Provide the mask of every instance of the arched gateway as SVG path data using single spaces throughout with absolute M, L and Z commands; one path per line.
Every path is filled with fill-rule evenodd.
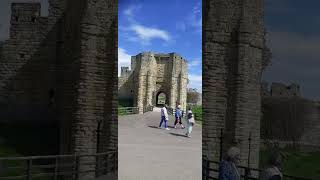
M 158 106 L 165 103 L 171 107 L 175 107 L 177 103 L 181 105 L 182 109 L 186 110 L 187 88 L 188 80 L 187 61 L 177 54 L 176 53 L 162 54 L 157 54 L 149 52 L 145 52 L 131 57 L 131 70 L 127 67 L 121 67 L 121 75 L 119 78 L 119 98 L 126 97 L 132 98 L 135 106 L 139 107 L 140 112 L 143 112 L 143 108 L 149 106 Z
M 163 92 L 161 91 L 157 93 L 156 98 L 156 106 L 161 106 L 165 104 L 168 104 L 168 96 Z

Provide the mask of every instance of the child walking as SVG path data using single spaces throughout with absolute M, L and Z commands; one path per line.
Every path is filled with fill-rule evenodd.
M 187 137 L 191 137 L 191 135 L 190 135 L 192 131 L 192 129 L 195 123 L 194 116 L 190 107 L 188 109 L 187 115 L 188 129 L 186 135 Z

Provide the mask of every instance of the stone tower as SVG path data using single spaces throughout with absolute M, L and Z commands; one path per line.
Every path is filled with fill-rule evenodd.
M 219 157 L 223 155 L 230 146 L 236 146 L 240 148 L 241 152 L 241 165 L 253 168 L 258 168 L 259 162 L 260 120 L 261 102 L 260 104 L 261 74 L 263 69 L 268 63 L 270 53 L 265 45 L 265 33 L 263 17 L 264 0 L 203 0 L 203 7 L 203 83 L 204 87 L 203 94 L 204 119 L 203 138 L 203 154 L 210 160 L 219 161 Z M 223 139 L 222 154 L 220 154 L 220 134 L 221 128 L 223 131 Z M 250 153 L 249 150 L 249 136 L 251 137 L 250 144 Z
M 156 107 L 159 94 L 164 93 L 166 98 L 166 102 L 170 107 L 175 108 L 179 103 L 184 111 L 186 107 L 187 87 L 188 81 L 187 62 L 182 57 L 175 53 L 163 54 L 157 54 L 149 52 L 145 52 L 131 57 L 131 70 L 129 74 L 123 73 L 119 79 L 119 97 L 129 97 L 133 99 L 133 105 L 139 107 L 140 112 L 142 112 L 143 108 L 152 105 Z M 123 70 L 127 70 L 124 67 Z
M 40 18 L 40 3 L 13 3 L 11 8 L 12 12 L 10 32 L 10 38 L 3 43 L 0 62 L 0 103 L 10 107 L 10 112 L 29 112 L 15 118 L 38 119 L 45 121 L 50 118 L 59 123 L 60 139 L 59 148 L 60 154 L 90 154 L 98 152 L 105 152 L 110 150 L 117 151 L 117 67 L 117 0 L 49 0 L 49 16 Z M 98 122 L 101 122 L 100 144 L 98 146 L 97 133 Z M 91 170 L 96 166 L 82 165 L 79 170 Z M 95 163 L 95 158 L 79 160 L 85 163 Z M 88 173 L 87 176 L 79 177 L 85 179 L 94 177 L 96 173 Z M 7 114 L 10 119 L 16 114 Z M 42 117 L 36 117 L 39 113 Z

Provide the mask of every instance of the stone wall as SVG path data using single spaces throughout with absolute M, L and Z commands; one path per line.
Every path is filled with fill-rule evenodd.
M 180 56 L 175 53 L 163 54 L 159 54 L 148 52 L 144 52 L 132 57 L 131 60 L 131 71 L 128 73 L 123 73 L 119 79 L 119 98 L 129 98 L 133 99 L 134 106 L 140 107 L 140 110 L 149 105 L 156 105 L 157 95 L 161 92 L 165 93 L 167 98 L 166 99 L 169 106 L 176 107 L 179 103 L 185 111 L 186 107 L 187 89 L 188 78 L 187 65 L 185 60 Z
M 261 137 L 264 139 L 302 142 L 306 144 L 311 144 L 315 145 L 320 144 L 320 132 L 319 134 L 320 126 L 319 118 L 320 116 L 320 107 L 318 103 L 304 98 L 298 97 L 264 97 L 262 100 L 263 115 L 263 119 L 261 125 Z
M 261 73 L 263 69 L 268 63 L 264 35 L 263 9 L 264 0 L 247 0 L 243 1 L 233 0 L 217 0 L 213 1 L 205 0 L 203 3 L 203 85 L 203 97 L 203 116 L 205 117 L 203 121 L 203 154 L 210 160 L 219 160 L 220 154 L 219 142 L 220 130 L 224 129 L 223 148 L 223 154 L 230 145 L 237 145 L 241 150 L 241 164 L 247 166 L 248 162 L 249 136 L 251 133 L 251 146 L 250 167 L 257 168 L 259 164 L 260 124 L 260 89 Z
M 299 97 L 300 95 L 300 89 L 299 85 L 293 83 L 289 85 L 286 85 L 281 83 L 277 83 L 273 82 L 271 85 L 270 90 L 266 83 L 264 84 L 263 89 L 264 92 L 268 92 L 268 95 L 275 97 L 295 97 L 295 96 Z
M 4 42 L 2 50 L 2 57 L 0 61 L 0 104 L 6 108 L 1 111 L 1 117 L 5 119 L 20 120 L 33 120 L 46 121 L 50 116 L 54 110 L 50 105 L 50 91 L 54 89 L 55 64 L 54 56 L 49 43 L 51 31 L 47 28 L 48 22 L 48 17 L 40 17 L 40 3 L 14 3 L 11 5 L 10 38 Z M 20 113 L 12 113 L 17 110 Z
M 117 8 L 118 2 L 114 0 L 109 1 L 99 0 L 49 0 L 49 17 L 40 17 L 40 3 L 12 3 L 12 13 L 10 33 L 10 39 L 3 44 L 0 62 L 0 98 L 2 105 L 9 107 L 6 113 L 0 114 L 2 119 L 5 115 L 11 119 L 16 118 L 20 120 L 23 117 L 28 120 L 38 118 L 44 121 L 50 118 L 59 123 L 60 131 L 60 144 L 59 148 L 61 154 L 87 154 L 112 150 L 117 151 L 117 90 Z M 97 150 L 97 131 L 98 121 L 101 121 L 102 129 L 100 136 L 100 143 Z M 86 165 L 79 168 L 87 170 L 96 167 Z M 82 159 L 81 161 L 94 163 L 95 159 Z M 93 173 L 81 178 L 95 177 Z M 19 117 L 12 116 L 20 113 Z M 27 112 L 22 116 L 20 112 Z

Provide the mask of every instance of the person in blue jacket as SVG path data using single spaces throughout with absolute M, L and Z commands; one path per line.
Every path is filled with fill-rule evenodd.
M 240 149 L 236 147 L 231 147 L 228 151 L 226 156 L 225 159 L 220 162 L 219 171 L 219 180 L 240 180 L 240 173 L 237 167 L 238 162 L 239 164 L 240 158 Z
M 179 123 L 181 128 L 183 129 L 184 127 L 182 123 L 182 119 L 181 121 L 182 117 L 182 114 L 181 107 L 179 104 L 178 106 L 175 113 L 175 117 L 174 128 L 177 128 L 177 124 Z

